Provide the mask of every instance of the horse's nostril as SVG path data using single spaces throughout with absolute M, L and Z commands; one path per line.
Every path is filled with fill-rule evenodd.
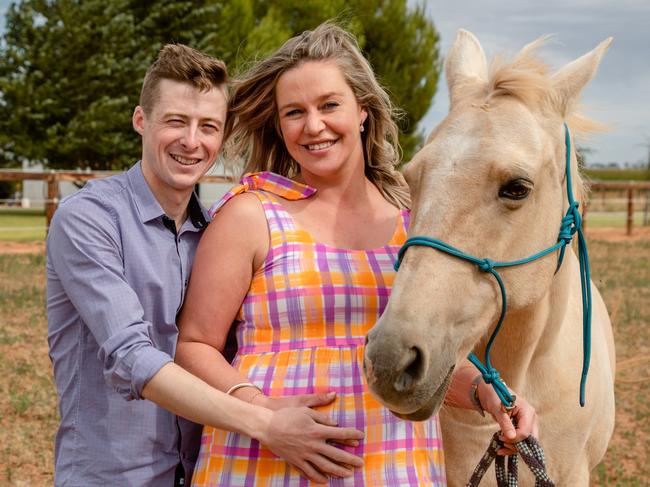
M 423 371 L 423 355 L 418 347 L 412 347 L 411 352 L 413 356 L 411 363 L 407 367 L 405 371 L 407 372 L 415 378 L 419 378 Z
M 414 381 L 419 379 L 423 372 L 423 360 L 421 351 L 416 347 L 412 347 L 408 352 L 410 356 L 402 373 L 397 378 L 394 384 L 395 390 L 399 392 L 403 392 L 411 387 Z

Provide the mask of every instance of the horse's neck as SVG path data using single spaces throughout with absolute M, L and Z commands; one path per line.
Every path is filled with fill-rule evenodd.
M 560 338 L 560 331 L 565 321 L 565 315 L 569 304 L 570 286 L 574 283 L 579 286 L 579 280 L 575 279 L 578 271 L 577 260 L 572 250 L 568 248 L 566 254 L 563 265 L 554 277 L 550 288 L 540 300 L 524 309 L 514 310 L 508 310 L 505 320 L 492 348 L 491 355 L 491 362 L 503 377 L 507 377 L 508 384 L 515 390 L 520 389 L 525 379 L 525 374 L 530 369 L 531 363 L 536 357 L 543 356 L 550 352 Z M 480 349 L 484 349 L 484 342 Z

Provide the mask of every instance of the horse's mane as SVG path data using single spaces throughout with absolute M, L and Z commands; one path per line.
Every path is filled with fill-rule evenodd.
M 548 65 L 538 57 L 537 50 L 549 40 L 549 36 L 544 36 L 525 46 L 513 59 L 509 60 L 502 56 L 495 56 L 490 65 L 486 93 L 485 104 L 489 104 L 490 100 L 497 97 L 506 96 L 515 97 L 527 106 L 545 112 L 557 111 L 557 104 L 552 86 L 552 76 Z M 575 107 L 565 116 L 565 121 L 568 125 L 574 138 L 582 139 L 587 138 L 590 133 L 602 131 L 607 128 L 602 124 L 584 115 Z M 587 190 L 585 181 L 578 174 L 573 177 L 577 180 L 578 196 L 581 202 L 584 198 Z

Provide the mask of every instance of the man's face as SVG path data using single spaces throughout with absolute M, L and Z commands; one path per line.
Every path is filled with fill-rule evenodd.
M 222 89 L 216 88 L 206 91 L 200 91 L 189 84 L 170 80 L 161 80 L 158 87 L 159 96 L 150 113 L 146 114 L 140 106 L 136 107 L 133 117 L 133 126 L 143 139 L 142 169 L 144 176 L 158 201 L 167 200 L 174 194 L 182 197 L 190 194 L 194 186 L 215 161 L 223 141 L 223 131 L 226 119 L 227 103 L 226 97 Z

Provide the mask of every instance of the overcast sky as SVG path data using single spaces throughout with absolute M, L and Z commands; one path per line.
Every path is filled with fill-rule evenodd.
M 582 101 L 586 106 L 586 114 L 613 127 L 612 133 L 600 134 L 582 145 L 594 151 L 586 155 L 589 162 L 630 162 L 647 161 L 650 141 L 650 0 L 452 0 L 427 0 L 426 9 L 441 35 L 441 52 L 446 55 L 458 29 L 463 28 L 475 34 L 489 57 L 504 52 L 514 54 L 524 45 L 542 35 L 554 34 L 553 40 L 543 48 L 540 55 L 556 69 L 591 50 L 603 40 L 612 35 L 614 41 L 606 54 L 594 79 L 583 93 Z M 448 94 L 444 81 L 441 81 L 432 107 L 422 124 L 428 130 L 436 125 L 445 115 L 448 109 Z
M 524 45 L 543 34 L 555 34 L 554 40 L 543 49 L 542 55 L 553 67 L 558 68 L 592 49 L 601 41 L 610 36 L 614 36 L 614 42 L 604 58 L 598 73 L 583 94 L 583 101 L 587 106 L 587 114 L 614 127 L 611 133 L 598 135 L 592 140 L 582 145 L 594 151 L 586 156 L 589 162 L 634 162 L 647 161 L 650 141 L 650 0 L 426 0 L 426 10 L 441 35 L 441 52 L 446 55 L 458 28 L 464 28 L 475 34 L 481 42 L 488 57 L 504 52 L 515 53 Z M 448 109 L 446 84 L 441 80 L 433 106 L 421 124 L 427 133 L 444 117 Z M 11 0 L 0 0 L 0 20 L 4 28 L 4 15 Z

